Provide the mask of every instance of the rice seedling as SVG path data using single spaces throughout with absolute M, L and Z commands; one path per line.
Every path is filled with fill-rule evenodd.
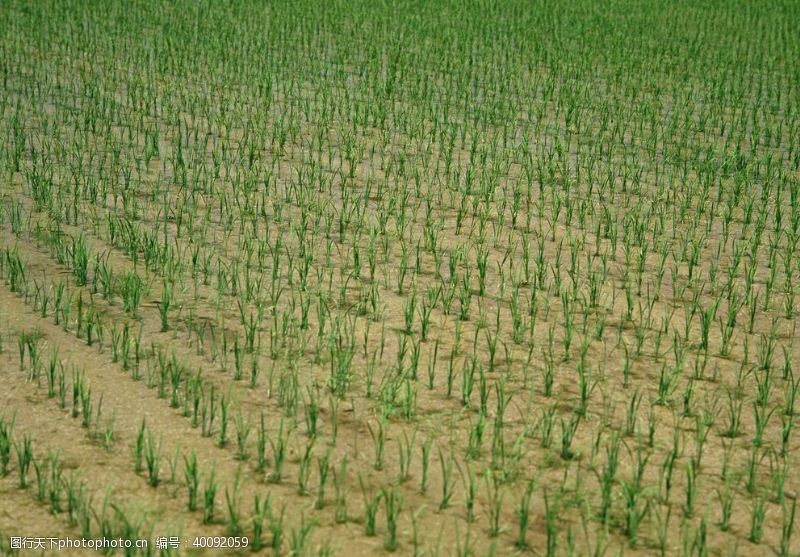
M 314 440 L 312 438 L 306 445 L 305 450 L 301 453 L 297 478 L 298 484 L 298 494 L 304 495 L 308 494 L 307 484 L 311 471 L 311 464 L 313 455 L 312 451 L 313 451 Z
M 203 524 L 210 524 L 214 522 L 215 518 L 215 504 L 218 487 L 215 468 L 212 468 L 208 476 L 203 492 Z
M 138 313 L 138 310 L 145 292 L 145 285 L 143 280 L 135 272 L 131 272 L 122 276 L 117 279 L 117 290 L 123 302 L 123 306 L 126 312 L 135 317 Z
M 32 451 L 32 441 L 29 434 L 23 437 L 21 441 L 15 441 L 14 446 L 17 457 L 17 468 L 19 480 L 18 484 L 21 489 L 26 489 L 28 486 L 28 474 L 30 466 L 34 459 Z
M 556 499 L 551 499 L 546 492 L 544 495 L 546 530 L 546 555 L 549 557 L 554 556 L 557 548 L 558 540 L 557 535 L 558 529 L 556 522 L 559 510 L 559 501 Z
M 444 455 L 441 449 L 439 449 L 439 460 L 441 468 L 442 482 L 442 493 L 439 505 L 439 510 L 442 510 L 446 508 L 450 505 L 450 501 L 453 495 L 452 471 L 454 462 L 452 455 L 449 455 L 449 459 L 445 459 Z
M 576 414 L 570 419 L 569 423 L 562 419 L 561 422 L 561 449 L 560 454 L 562 459 L 566 460 L 570 460 L 576 456 L 571 447 L 575 434 L 575 433 L 580 422 L 580 416 Z
M 241 535 L 243 528 L 241 524 L 241 519 L 238 508 L 238 499 L 241 482 L 240 470 L 237 471 L 232 490 L 229 490 L 226 486 L 225 494 L 225 498 L 227 510 L 227 523 L 226 528 L 228 536 L 236 537 Z
M 501 533 L 501 525 L 500 523 L 504 497 L 505 493 L 502 488 L 502 484 L 498 481 L 497 477 L 493 476 L 487 471 L 485 478 L 487 489 L 487 496 L 489 504 L 489 533 L 490 537 L 495 538 Z
M 270 439 L 269 440 L 273 453 L 273 471 L 269 474 L 268 479 L 271 482 L 276 483 L 280 482 L 283 476 L 282 473 L 287 451 L 286 438 L 284 435 L 284 423 L 281 421 L 276 440 Z
M 796 499 L 793 499 L 790 508 L 785 503 L 782 508 L 782 521 L 780 543 L 780 556 L 790 555 L 790 543 L 794 528 L 796 505 Z
M 341 523 L 346 522 L 348 518 L 347 511 L 347 502 L 344 483 L 347 476 L 347 459 L 345 458 L 341 460 L 338 470 L 334 469 L 335 507 L 335 523 Z
M 717 492 L 720 501 L 721 519 L 718 527 L 723 531 L 728 531 L 730 527 L 730 523 L 735 496 L 735 492 L 733 489 L 733 477 L 730 475 L 726 475 L 724 479 L 724 486 L 722 490 Z
M 755 502 L 751 511 L 751 519 L 749 535 L 749 540 L 753 543 L 757 544 L 760 543 L 763 533 L 763 526 L 765 518 L 765 500 L 763 497 L 759 497 Z
M 270 523 L 271 541 L 270 546 L 276 554 L 279 554 L 281 549 L 284 537 L 284 520 L 286 507 L 282 505 L 280 514 L 275 513 L 270 515 Z
M 12 449 L 14 446 L 13 432 L 15 419 L 13 415 L 10 419 L 6 419 L 4 415 L 0 414 L 0 476 L 5 477 L 10 473 L 9 467 L 12 457 Z
M 403 499 L 398 495 L 394 489 L 388 490 L 384 489 L 381 494 L 381 498 L 384 499 L 387 525 L 387 531 L 386 538 L 384 542 L 384 548 L 389 551 L 394 551 L 398 545 L 397 537 L 398 519 L 400 513 L 403 507 Z
M 381 500 L 382 494 L 378 494 L 375 498 L 368 494 L 361 476 L 359 476 L 359 482 L 364 502 L 364 522 L 365 534 L 368 536 L 372 536 L 376 535 L 376 518 L 379 505 Z
M 184 457 L 184 477 L 187 488 L 187 508 L 190 512 L 194 512 L 197 508 L 198 496 L 200 484 L 200 478 L 196 452 L 193 450 L 189 457 Z
M 271 505 L 272 501 L 269 494 L 262 499 L 259 495 L 254 495 L 254 510 L 252 516 L 252 526 L 251 524 L 252 535 L 251 544 L 253 551 L 259 551 L 264 547 L 263 534 L 263 526 L 266 519 L 271 513 Z
M 47 463 L 46 459 L 36 460 L 35 458 L 33 462 L 37 488 L 36 493 L 36 497 L 39 502 L 43 503 L 46 501 L 48 484 Z
M 161 480 L 160 476 L 161 466 L 161 440 L 156 441 L 153 434 L 149 432 L 144 444 L 144 458 L 147 471 L 148 482 L 151 487 L 157 487 Z
M 244 418 L 241 409 L 237 413 L 235 425 L 236 429 L 237 454 L 237 458 L 242 461 L 247 460 L 248 456 L 247 448 L 248 444 L 248 440 L 252 429 L 252 425 L 250 417 Z

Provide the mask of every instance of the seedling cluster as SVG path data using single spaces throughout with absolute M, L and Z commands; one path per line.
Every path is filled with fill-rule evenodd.
M 10 498 L 33 498 L 51 524 L 86 537 L 247 536 L 237 554 L 579 555 L 797 555 L 797 400 L 800 389 L 800 290 L 800 82 L 796 3 L 670 5 L 614 0 L 601 6 L 581 0 L 569 8 L 550 2 L 255 2 L 9 1 L 0 6 L 0 380 L 0 485 Z

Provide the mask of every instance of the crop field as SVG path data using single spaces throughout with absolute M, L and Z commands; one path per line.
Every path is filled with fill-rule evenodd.
M 800 478 L 800 148 L 800 2 L 645 0 L 366 1 L 148 0 L 4 0 L 0 13 L 0 555 L 366 555 L 800 556 L 800 518 L 795 519 Z M 19 537 L 117 541 L 117 548 L 19 549 Z

